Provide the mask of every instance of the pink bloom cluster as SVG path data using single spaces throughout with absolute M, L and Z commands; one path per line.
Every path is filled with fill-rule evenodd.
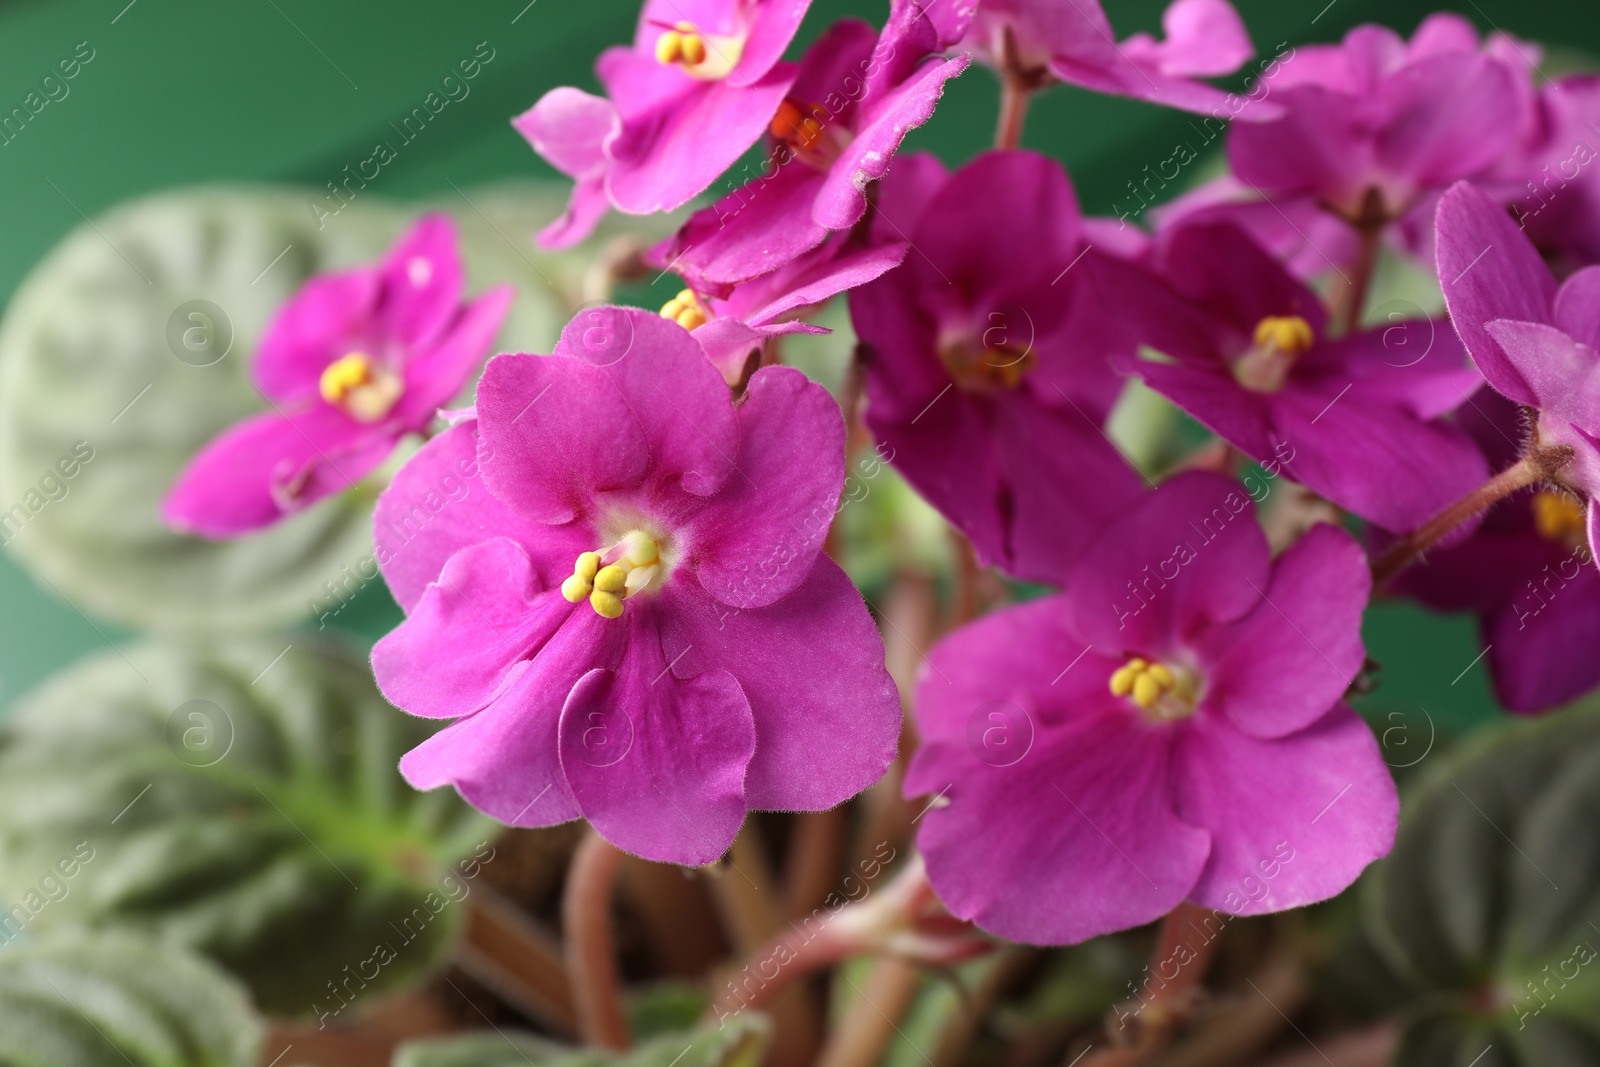
M 574 183 L 568 210 L 537 237 L 548 248 L 577 244 L 608 211 L 649 214 L 696 202 L 759 142 L 766 166 L 705 201 L 648 257 L 682 287 L 658 312 L 611 307 L 580 313 L 548 354 L 500 354 L 483 370 L 475 407 L 429 438 L 380 497 L 378 528 L 402 526 L 442 478 L 463 475 L 473 486 L 379 563 L 407 619 L 373 649 L 379 686 L 405 712 L 452 721 L 401 762 L 418 789 L 448 785 L 505 824 L 540 827 L 582 817 L 616 845 L 654 860 L 706 865 L 724 854 L 750 810 L 824 810 L 877 781 L 897 757 L 903 715 L 870 608 L 823 546 L 839 504 L 854 410 L 780 361 L 782 335 L 819 331 L 811 312 L 847 293 L 866 428 L 908 483 L 964 537 L 982 566 L 1056 592 L 994 611 L 941 637 L 916 688 L 904 791 L 928 801 L 918 827 L 930 882 L 953 914 L 1020 942 L 1067 943 L 1152 921 L 1186 901 L 1238 915 L 1284 909 L 1337 895 L 1393 843 L 1399 804 L 1375 736 L 1345 701 L 1364 665 L 1362 615 L 1377 589 L 1481 617 L 1498 691 L 1511 709 L 1541 712 L 1599 685 L 1600 589 L 1593 567 L 1600 462 L 1600 170 L 1576 163 L 1600 112 L 1592 79 L 1534 80 L 1538 49 L 1441 13 L 1406 40 L 1379 26 L 1279 56 L 1270 89 L 1241 111 L 1204 79 L 1233 74 L 1255 50 L 1227 0 L 1175 0 L 1162 37 L 1116 37 L 1096 0 L 893 0 L 884 26 L 844 18 L 788 61 L 808 0 L 646 0 L 634 40 L 599 57 L 600 94 L 555 87 L 514 123 L 533 148 Z M 313 280 L 267 331 L 253 373 L 278 410 L 230 430 L 196 459 L 166 505 L 172 523 L 216 537 L 256 528 L 364 477 L 475 374 L 507 305 L 503 289 L 466 305 L 447 223 L 427 219 L 377 267 Z M 1227 173 L 1157 213 L 1153 231 L 1086 215 L 1061 164 L 1015 144 L 1027 97 L 1060 82 L 1209 114 L 1228 106 Z M 956 167 L 900 147 L 974 58 L 1000 75 L 1009 96 L 998 147 Z M 1114 422 L 1135 382 L 1218 438 L 1175 463 L 1131 463 Z M 1435 267 L 1450 318 L 1364 318 L 1381 254 Z M 1258 511 L 1247 463 L 1300 486 Z M 1270 892 L 1240 895 L 1271 864 Z

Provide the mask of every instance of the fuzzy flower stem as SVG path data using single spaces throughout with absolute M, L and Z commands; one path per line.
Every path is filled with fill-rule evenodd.
M 623 853 L 591 829 L 578 848 L 564 890 L 563 911 L 568 969 L 571 975 L 580 1033 L 587 1044 L 622 1051 L 631 1045 L 625 1020 L 610 915 L 613 892 Z
M 1454 502 L 1416 529 L 1390 546 L 1372 565 L 1374 590 L 1380 589 L 1397 574 L 1455 529 L 1500 500 L 1525 487 L 1554 478 L 1571 460 L 1574 450 L 1569 446 L 1542 447 L 1535 444 L 1521 460 Z
M 1359 248 L 1355 272 L 1344 295 L 1342 335 L 1349 335 L 1359 328 L 1367 300 L 1376 272 L 1377 262 L 1381 252 L 1383 232 L 1388 222 L 1381 198 L 1375 190 L 1368 190 L 1360 216 L 1351 221 L 1359 236 Z
M 1002 44 L 1003 64 L 1000 72 L 1001 84 L 1001 96 L 995 143 L 996 149 L 1013 150 L 1020 146 L 1028 106 L 1032 93 L 1042 83 L 1042 72 L 1023 70 L 1012 32 L 1008 26 L 1004 32 Z
M 1220 928 L 1208 933 L 1207 919 L 1215 920 L 1211 910 L 1184 901 L 1163 919 L 1148 970 L 1162 978 L 1162 983 L 1147 1001 L 1140 1000 L 1138 1014 L 1143 1016 L 1136 1040 L 1130 1045 L 1112 1048 L 1085 1059 L 1083 1067 L 1129 1067 L 1143 1062 L 1170 1043 L 1178 1024 L 1189 1015 L 1197 1000 L 1197 992 L 1205 978 L 1217 945 Z M 1160 972 L 1174 961 L 1180 962 L 1176 974 L 1169 980 Z M 1187 950 L 1187 957 L 1180 957 L 1179 950 Z
M 995 140 L 995 148 L 1009 150 L 1019 148 L 1028 107 L 1032 93 L 1032 87 L 1025 79 L 1008 74 L 1002 78 L 1001 100 Z

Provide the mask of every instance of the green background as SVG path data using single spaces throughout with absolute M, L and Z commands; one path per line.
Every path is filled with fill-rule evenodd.
M 115 203 L 161 189 L 198 183 L 264 181 L 321 186 L 358 161 L 483 41 L 495 52 L 465 100 L 452 104 L 389 164 L 363 195 L 404 198 L 443 194 L 495 179 L 551 174 L 508 126 L 508 120 L 556 84 L 594 88 L 591 63 L 604 46 L 629 40 L 638 5 L 631 0 L 469 0 L 133 0 L 34 0 L 0 5 L 0 114 L 11 111 L 83 41 L 96 52 L 63 99 L 49 104 L 0 154 L 0 294 L 9 295 L 35 262 L 71 229 Z M 1186 116 L 1138 103 L 1058 88 L 1034 102 L 1025 142 L 1066 162 L 1088 213 L 1107 214 L 1127 182 L 1167 157 L 1188 128 Z M 1406 607 L 1382 607 L 1370 613 L 1368 646 L 1383 665 L 1383 687 L 1371 714 L 1422 709 L 1445 732 L 1493 712 L 1481 663 L 1466 669 L 1478 651 L 1470 619 L 1434 620 Z M 64 603 L 0 556 L 0 703 L 63 666 L 126 635 Z M 1288 44 L 1332 40 L 1360 21 L 1381 21 L 1407 34 L 1433 6 L 1421 2 L 1237 0 L 1263 58 Z M 1470 0 L 1456 8 L 1479 25 L 1551 43 L 1546 73 L 1586 64 L 1582 56 L 1600 54 L 1600 7 L 1591 0 Z M 989 145 L 998 97 L 993 78 L 976 69 L 954 82 L 933 122 L 909 142 L 957 162 Z M 1118 35 L 1157 28 L 1164 0 L 1105 0 Z M 887 4 L 816 1 L 801 43 L 833 17 L 850 13 L 881 22 Z M 375 587 L 340 621 L 368 631 L 395 609 Z

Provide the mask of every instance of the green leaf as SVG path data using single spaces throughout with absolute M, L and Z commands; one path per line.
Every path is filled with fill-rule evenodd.
M 724 1027 L 708 1026 L 689 1032 L 663 1035 L 642 1043 L 625 1054 L 562 1046 L 529 1035 L 483 1032 L 456 1037 L 411 1042 L 398 1049 L 391 1067 L 756 1067 L 767 1047 L 771 1027 L 764 1016 L 748 1012 L 728 1021 Z
M 69 235 L 29 276 L 8 307 L 0 339 L 0 534 L 17 559 L 83 609 L 134 627 L 198 631 L 264 629 L 317 618 L 319 602 L 371 558 L 371 501 L 388 474 L 381 470 L 356 489 L 248 538 L 214 544 L 167 531 L 158 514 L 159 503 L 188 460 L 219 431 L 247 416 L 270 410 L 248 380 L 247 365 L 269 316 L 312 274 L 371 261 L 406 227 L 417 212 L 375 199 L 356 201 L 319 229 L 301 191 L 215 188 L 164 194 L 121 207 Z M 458 218 L 472 293 L 504 279 L 516 282 L 520 295 L 499 341 L 505 349 L 547 350 L 567 317 L 577 266 L 534 253 L 523 216 L 549 218 L 558 210 L 548 190 L 524 191 L 483 193 L 442 205 Z
M 1600 840 L 1593 831 L 1600 819 L 1600 707 L 1591 706 L 1502 727 L 1442 759 L 1409 795 L 1393 854 L 1375 870 L 1365 901 L 1369 927 L 1386 956 L 1422 991 L 1400 1063 L 1421 1067 L 1471 1062 L 1473 1057 L 1528 1067 L 1596 1062 L 1600 1046 Z
M 433 724 L 399 713 L 378 695 L 365 662 L 343 648 L 299 640 L 240 641 L 220 650 L 155 642 L 88 660 L 24 698 L 0 734 L 0 893 L 11 910 L 0 922 L 8 934 L 74 923 L 133 929 L 206 954 L 247 982 L 263 1008 L 276 1013 L 333 1015 L 430 970 L 447 948 L 458 925 L 458 909 L 482 863 L 492 859 L 493 826 L 448 791 L 416 793 L 396 773 L 398 757 L 428 736 Z
M 263 1033 L 243 991 L 230 978 L 196 957 L 128 937 L 71 935 L 0 949 L 0 1064 L 4 1067 L 254 1067 Z

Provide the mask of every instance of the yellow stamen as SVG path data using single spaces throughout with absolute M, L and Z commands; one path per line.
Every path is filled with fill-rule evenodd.
M 1283 386 L 1296 360 L 1315 344 L 1315 334 L 1309 322 L 1301 316 L 1267 316 L 1257 324 L 1253 337 L 1253 346 L 1233 364 L 1233 372 L 1236 380 L 1248 390 L 1266 393 L 1278 392 Z
M 593 610 L 602 617 L 609 619 L 617 619 L 623 612 L 623 599 L 613 594 L 596 590 L 589 598 Z
M 336 360 L 324 369 L 319 380 L 319 393 L 327 403 L 341 408 L 360 422 L 373 422 L 379 420 L 391 410 L 403 391 L 403 384 L 397 375 L 379 365 L 363 352 L 354 351 Z
M 950 339 L 940 347 L 940 357 L 955 383 L 969 393 L 991 393 L 997 390 L 1014 390 L 1020 387 L 1025 377 L 1037 367 L 1038 359 L 1030 346 L 1023 348 L 1001 341 L 990 347 L 976 347 L 963 336 Z
M 1549 490 L 1542 490 L 1533 497 L 1532 505 L 1535 527 L 1540 535 L 1550 541 L 1581 544 L 1586 537 L 1586 513 L 1582 506 L 1570 496 Z
M 1153 712 L 1159 719 L 1183 718 L 1194 710 L 1194 684 L 1186 672 L 1174 670 L 1164 663 L 1147 661 L 1135 656 L 1124 665 L 1113 672 L 1109 681 L 1110 692 L 1115 696 L 1129 698 L 1142 709 Z
M 596 574 L 593 582 L 595 589 L 604 593 L 615 594 L 624 591 L 628 572 L 620 566 L 613 564 L 603 568 Z
M 655 54 L 658 62 L 663 65 L 677 64 L 683 56 L 683 35 L 675 30 L 668 30 L 660 35 L 656 41 Z
M 1300 316 L 1267 316 L 1258 323 L 1254 335 L 1254 344 L 1263 347 L 1274 347 L 1287 354 L 1297 356 L 1311 349 L 1315 339 L 1312 328 L 1306 319 Z
M 649 588 L 663 572 L 660 544 L 650 535 L 640 530 L 632 530 L 604 552 L 593 551 L 581 553 L 575 560 L 573 574 L 562 582 L 561 591 L 565 599 L 575 604 L 587 598 L 595 611 L 603 617 L 613 620 L 622 614 L 625 601 Z
M 701 69 L 708 59 L 709 51 L 708 41 L 691 22 L 680 21 L 657 37 L 654 51 L 658 63 L 665 65 L 679 65 L 695 76 L 725 76 L 727 71 L 714 72 Z M 739 48 L 735 41 L 734 48 L 736 54 Z M 731 62 L 727 64 L 731 70 Z
M 351 391 L 372 380 L 372 365 L 368 356 L 360 352 L 351 352 L 330 364 L 324 370 L 318 383 L 322 399 L 331 404 L 340 404 Z
M 660 311 L 661 317 L 675 321 L 685 329 L 694 330 L 704 325 L 710 318 L 710 314 L 691 289 L 684 289 L 676 296 L 663 305 Z

